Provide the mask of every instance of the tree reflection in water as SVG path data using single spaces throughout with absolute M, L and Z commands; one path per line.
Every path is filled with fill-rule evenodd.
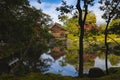
M 51 66 L 50 66 L 48 71 L 44 72 L 47 73 L 51 73 L 60 74 L 66 76 L 77 76 L 78 74 L 78 51 L 77 49 L 79 48 L 73 48 L 75 49 L 71 48 L 71 50 L 69 46 L 69 48 L 64 45 L 65 46 L 61 45 L 57 46 L 59 45 L 52 47 L 51 48 L 51 52 L 49 53 L 44 54 L 44 57 L 47 57 L 52 60 L 48 60 Z M 97 53 L 97 52 L 96 50 L 95 53 L 88 53 L 90 54 L 84 53 L 84 73 L 88 73 L 89 69 L 94 67 L 98 67 L 104 70 L 105 68 L 105 60 L 103 52 L 97 51 L 99 52 L 101 53 Z M 108 64 L 109 62 L 109 67 L 120 67 L 119 63 L 120 65 L 119 59 L 120 59 L 117 55 L 117 58 L 115 55 L 111 54 L 109 56 Z M 115 62 L 117 63 L 114 63 Z
M 46 53 L 42 53 L 41 55 L 40 51 L 35 52 L 30 49 L 30 51 L 28 51 L 23 59 L 21 61 L 20 58 L 24 56 L 22 55 L 13 55 L 8 58 L 3 59 L 5 60 L 0 60 L 0 65 L 3 65 L 1 66 L 0 67 L 0 73 L 7 72 L 11 72 L 18 75 L 24 74 L 23 75 L 28 73 L 31 72 L 41 72 L 45 74 L 47 73 L 51 73 L 60 74 L 66 76 L 78 76 L 78 48 L 74 48 L 78 46 L 66 47 L 67 45 L 63 44 L 65 45 L 56 45 L 50 46 L 50 50 Z M 104 54 L 105 53 L 97 51 L 100 53 L 88 53 L 90 54 L 85 53 L 84 56 L 84 73 L 88 73 L 89 69 L 94 67 L 98 67 L 104 70 L 105 69 L 105 65 Z M 116 55 L 112 54 L 109 54 L 108 66 L 111 67 L 120 67 L 120 57 Z M 9 66 L 10 64 L 10 68 Z
M 44 72 L 48 70 L 50 66 L 51 65 L 46 63 L 50 62 L 48 60 L 50 59 L 46 59 L 44 60 L 41 58 L 40 57 L 42 54 L 30 51 L 31 52 L 26 53 L 24 56 L 22 55 L 13 55 L 5 58 L 1 60 L 0 61 L 0 66 L 1 64 L 0 69 L 0 74 L 8 72 L 6 73 L 12 73 L 18 75 L 22 75 L 26 74 L 30 72 Z M 21 58 L 21 57 L 25 57 L 22 59 Z

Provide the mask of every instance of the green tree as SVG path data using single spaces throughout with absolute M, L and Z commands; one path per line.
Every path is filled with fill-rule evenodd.
M 66 19 L 65 26 L 66 30 L 70 33 L 68 34 L 73 34 L 75 36 L 79 36 L 79 29 L 78 25 L 77 21 L 78 23 L 78 18 L 71 18 L 67 20 Z
M 80 27 L 80 31 L 79 44 L 80 49 L 79 52 L 79 76 L 82 76 L 83 74 L 83 45 L 84 31 L 84 27 L 86 20 L 86 19 L 88 12 L 88 7 L 89 3 L 91 5 L 93 5 L 93 1 L 95 0 L 89 0 L 91 1 L 86 0 L 77 0 L 77 5 L 76 6 L 79 13 L 78 23 Z M 83 16 L 82 11 L 85 10 L 85 14 Z M 81 6 L 82 2 L 83 1 L 83 8 L 81 7 L 82 5 Z M 82 20 L 82 18 L 83 18 L 83 19 Z
M 70 18 L 69 19 L 66 15 L 67 19 L 64 18 L 66 17 L 60 16 L 62 17 L 60 18 L 65 20 L 61 22 L 63 22 L 66 29 L 69 33 L 74 35 L 79 36 L 79 32 L 78 19 L 78 14 L 77 12 L 75 17 L 74 15 Z M 90 24 L 91 26 L 95 26 L 96 21 L 96 17 L 94 13 L 90 12 L 89 12 L 86 18 L 86 20 L 85 24 Z M 91 31 L 90 31 L 85 34 L 90 34 L 88 33 L 92 32 L 92 28 Z M 84 14 L 84 13 L 83 12 L 83 14 Z
M 4 56 L 9 55 L 8 53 L 13 53 L 12 51 L 13 49 L 18 50 L 16 49 L 21 48 L 19 47 L 24 45 L 21 43 L 27 43 L 28 41 L 28 39 L 32 38 L 30 37 L 32 34 L 32 27 L 29 27 L 34 24 L 32 24 L 33 20 L 30 19 L 33 17 L 28 17 L 31 13 L 31 9 L 29 8 L 29 4 L 27 3 L 30 3 L 26 0 L 25 1 L 23 0 L 19 1 L 15 0 L 16 1 L 1 0 L 0 3 L 0 7 L 1 5 L 0 10 L 0 41 L 5 44 L 4 46 L 0 46 L 1 48 L 1 52 L 3 53 L 7 53 L 8 54 L 3 54 L 6 55 Z M 29 21 L 30 23 L 30 24 L 28 23 Z
M 118 17 L 119 13 L 118 14 L 119 10 L 119 7 L 120 1 L 118 0 L 100 0 L 100 3 L 103 5 L 99 8 L 104 11 L 104 13 L 102 17 L 105 19 L 106 19 L 107 25 L 106 23 L 105 34 L 105 39 L 106 53 L 105 57 L 106 69 L 106 73 L 109 74 L 108 69 L 108 62 L 107 64 L 108 60 L 107 62 L 108 58 L 108 54 L 109 48 L 107 41 L 108 35 L 108 28 L 110 21 L 111 23 L 112 18 L 116 17 L 116 14 Z
M 93 1 L 95 0 L 77 0 L 77 5 L 76 5 L 78 12 L 78 25 L 80 28 L 79 27 L 80 31 L 79 44 L 80 49 L 79 50 L 79 76 L 83 76 L 83 43 L 84 31 L 84 27 L 86 20 L 86 19 L 88 12 L 88 5 L 93 5 Z M 65 1 L 64 1 L 62 6 L 56 9 L 61 12 L 61 15 L 63 15 L 63 14 L 71 12 L 71 11 L 73 8 L 73 6 L 68 6 Z M 83 9 L 84 11 L 84 16 L 83 13 Z
M 98 28 L 99 28 L 99 33 L 102 34 L 104 33 L 105 28 L 106 24 L 100 24 Z
M 46 28 L 50 25 L 51 21 L 50 16 L 49 16 L 41 11 L 43 10 L 38 10 L 32 7 L 30 7 L 28 0 L 0 0 L 0 59 L 11 56 L 11 55 L 15 55 L 19 56 L 19 60 L 20 60 L 19 66 L 21 66 L 23 63 L 23 61 L 28 61 L 30 66 L 34 64 L 38 61 L 40 54 L 47 50 L 47 44 L 49 40 L 49 36 L 50 36 L 48 32 L 48 28 Z M 32 67 L 36 68 L 36 65 L 35 65 Z
M 93 35 L 97 35 L 98 33 L 98 26 L 96 24 L 96 15 L 90 11 L 89 10 L 86 18 L 85 27 L 84 26 L 85 32 L 85 36 L 86 38 Z
M 96 15 L 94 13 L 90 12 L 89 11 L 86 19 L 86 23 L 90 23 L 94 25 L 96 22 Z
M 120 19 L 113 19 L 111 23 L 110 24 L 109 29 L 108 29 L 110 33 L 115 34 L 120 34 Z

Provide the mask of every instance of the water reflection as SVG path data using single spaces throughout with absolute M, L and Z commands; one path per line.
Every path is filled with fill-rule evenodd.
M 54 45 L 50 46 L 49 52 L 41 54 L 39 51 L 37 53 L 33 51 L 30 51 L 33 49 L 30 49 L 20 63 L 20 58 L 24 56 L 16 56 L 9 58 L 0 61 L 0 66 L 1 64 L 0 69 L 1 69 L 0 73 L 5 72 L 9 72 L 9 70 L 7 70 L 8 62 L 11 67 L 11 71 L 14 73 L 17 73 L 21 71 L 24 72 L 21 74 L 32 71 L 36 72 L 43 72 L 44 74 L 49 73 L 60 74 L 64 76 L 78 76 L 78 46 L 76 45 L 69 44 L 69 46 L 64 44 L 63 46 L 62 43 L 58 43 L 61 45 L 55 45 L 55 42 Z M 105 70 L 105 54 L 103 52 L 99 51 L 98 52 L 100 53 L 98 53 L 94 51 L 94 53 L 88 53 L 90 54 L 84 53 L 84 73 L 88 73 L 89 69 L 94 67 L 98 67 L 104 70 Z M 112 54 L 109 54 L 108 67 L 120 67 L 120 57 L 116 55 Z M 5 69 L 1 68 L 2 67 L 4 67 L 4 68 Z M 17 67 L 15 66 L 18 65 Z M 3 63 L 4 65 L 2 65 Z M 7 66 L 5 67 L 3 66 Z M 14 65 L 15 64 L 17 65 Z M 26 71 L 27 70 L 29 71 Z
M 104 70 L 105 70 L 105 59 L 101 59 L 98 57 L 97 57 L 93 60 L 95 60 L 94 67 L 98 67 Z M 108 68 L 111 67 L 112 67 L 112 66 L 109 60 L 108 61 Z
M 46 59 L 52 59 L 47 63 L 49 64 L 50 62 L 51 66 L 47 72 L 44 73 L 51 73 L 60 74 L 64 76 L 78 76 L 78 74 L 74 66 L 71 65 L 67 63 L 66 62 L 65 60 L 66 56 L 63 56 L 56 60 L 50 55 L 48 54 L 43 54 L 41 57 L 41 58 Z
M 51 54 L 50 55 L 56 60 L 60 58 L 60 57 L 65 55 L 66 53 L 66 48 L 63 46 L 56 46 L 51 49 Z
M 98 67 L 104 70 L 105 70 L 105 59 L 102 59 L 98 57 L 97 57 L 93 60 L 95 60 L 94 67 Z M 117 64 L 113 65 L 112 64 L 112 60 L 111 62 L 108 58 L 108 68 L 113 67 L 120 67 L 120 61 L 119 61 L 120 57 L 119 59 L 117 59 L 119 62 Z M 114 55 L 110 54 L 112 55 L 108 55 L 110 56 L 113 55 L 111 56 L 116 56 Z M 114 60 L 114 59 L 113 58 L 113 60 Z
M 64 42 L 59 41 L 61 42 L 56 41 L 52 42 L 52 46 L 50 46 L 50 48 L 49 53 L 43 54 L 42 57 L 44 59 L 49 59 L 48 62 L 49 60 L 48 64 L 50 64 L 49 70 L 44 73 L 49 73 L 60 74 L 64 76 L 78 76 L 78 57 L 79 59 L 78 54 L 78 43 L 74 40 L 68 39 L 67 42 L 62 41 Z M 91 48 L 89 50 L 85 51 L 86 53 L 85 52 L 83 56 L 84 58 L 84 73 L 88 73 L 90 68 L 97 67 L 102 69 L 105 70 L 105 55 L 103 51 L 101 50 L 95 50 L 98 48 L 94 47 L 96 49 L 92 51 L 89 51 Z M 112 54 L 110 54 L 109 57 L 108 63 L 108 67 L 120 67 L 120 57 Z M 57 44 L 60 43 L 60 45 Z M 66 43 L 68 44 L 63 44 Z
M 44 72 L 47 73 L 49 73 L 60 74 L 64 76 L 78 76 L 77 67 L 78 67 L 78 63 L 75 62 L 73 65 L 73 62 L 76 61 L 78 62 L 78 58 L 74 58 L 72 59 L 71 57 L 70 57 L 72 60 L 74 59 L 74 60 L 71 64 L 70 61 L 67 60 L 71 60 L 67 57 L 69 56 L 66 54 L 64 56 L 60 56 L 57 60 L 56 58 L 54 59 L 53 55 L 49 54 L 51 53 L 47 54 L 47 52 L 45 55 L 45 53 L 40 57 L 43 59 L 49 59 L 48 62 L 49 65 L 50 63 L 50 66 L 48 70 L 49 71 Z M 88 55 L 86 56 L 92 56 L 92 57 L 85 59 L 84 68 L 84 73 L 88 73 L 89 69 L 94 67 L 98 67 L 104 70 L 105 70 L 105 59 L 100 56 L 93 54 L 94 55 L 89 54 L 85 54 L 84 56 Z M 108 60 L 108 67 L 120 67 L 120 63 L 119 61 L 116 65 L 112 65 L 110 60 Z M 79 55 L 74 54 L 75 56 L 75 57 Z M 113 54 L 109 55 L 111 56 L 112 55 L 113 57 Z

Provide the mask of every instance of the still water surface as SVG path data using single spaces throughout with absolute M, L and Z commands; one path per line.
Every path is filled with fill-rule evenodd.
M 78 71 L 77 66 L 73 65 L 72 65 L 66 61 L 67 59 L 67 55 L 62 56 L 59 58 L 55 60 L 51 55 L 50 53 L 44 53 L 41 57 L 41 59 L 46 60 L 44 59 L 49 59 L 47 63 L 48 64 L 50 64 L 50 66 L 48 70 L 48 71 L 44 72 L 46 73 L 49 73 L 60 74 L 64 76 L 78 76 L 78 74 L 77 69 Z M 93 58 L 93 61 L 91 61 L 85 62 L 84 67 L 84 73 L 88 73 L 89 69 L 93 67 L 98 67 L 104 70 L 105 70 L 105 59 L 103 58 L 98 57 L 100 56 L 95 56 L 97 57 Z M 108 67 L 120 67 L 120 62 L 119 61 L 113 65 L 112 64 L 109 59 L 108 62 Z M 116 59 L 119 60 L 119 59 L 120 58 Z M 76 57 L 75 59 L 77 59 Z M 113 57 L 113 54 L 112 55 Z
M 29 66 L 29 68 L 33 68 L 37 66 L 37 71 L 39 71 L 39 70 L 45 74 L 48 73 L 60 74 L 64 76 L 78 76 L 78 46 L 77 44 L 79 43 L 72 44 L 74 43 L 62 44 L 62 43 L 58 45 L 58 44 L 55 43 L 54 45 L 52 44 L 54 46 L 50 46 L 50 50 L 47 52 L 39 55 L 39 54 L 34 55 L 32 54 L 33 55 L 28 54 L 24 60 L 24 65 Z M 86 46 L 88 47 L 90 46 L 90 50 L 89 48 L 87 51 L 86 50 L 83 56 L 84 58 L 84 73 L 88 73 L 90 68 L 97 67 L 103 70 L 105 70 L 105 54 L 103 50 L 98 50 L 99 48 L 97 49 L 95 45 L 95 47 L 91 47 L 90 45 L 88 45 Z M 111 67 L 120 67 L 120 56 L 115 55 L 113 54 L 109 54 L 108 59 L 108 65 L 109 69 Z M 17 62 L 18 61 L 19 61 L 18 57 L 17 59 L 12 61 L 8 64 L 11 65 Z M 93 50 L 91 49 L 95 48 L 95 50 Z M 45 63 L 44 65 L 42 64 Z M 91 53 L 90 51 L 91 50 Z M 90 53 L 87 53 L 88 52 Z

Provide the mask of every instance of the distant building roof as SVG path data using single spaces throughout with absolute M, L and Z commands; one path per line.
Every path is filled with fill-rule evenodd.
M 62 25 L 58 23 L 54 23 L 50 28 L 50 30 L 54 30 L 52 31 L 57 30 L 54 28 L 60 28 L 58 29 L 66 31 L 62 26 Z

